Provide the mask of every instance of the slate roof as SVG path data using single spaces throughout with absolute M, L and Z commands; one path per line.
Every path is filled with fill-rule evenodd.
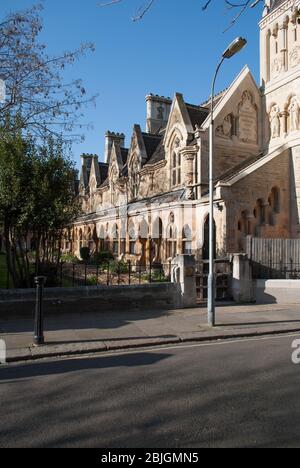
M 263 154 L 261 153 L 258 155 L 252 156 L 248 158 L 244 161 L 240 163 L 225 173 L 220 177 L 217 178 L 222 182 L 226 182 L 230 180 L 236 175 L 237 175 L 242 171 L 246 169 L 249 166 L 253 164 L 257 161 L 262 158 Z
M 270 12 L 274 11 L 277 8 L 287 0 L 273 0 L 271 5 Z
M 99 169 L 100 173 L 101 181 L 105 181 L 106 177 L 107 179 L 108 173 L 108 166 L 109 168 L 108 164 L 100 162 L 99 163 Z
M 209 113 L 208 109 L 204 107 L 196 106 L 190 104 L 186 104 L 186 106 L 191 122 L 194 128 L 197 125 L 201 126 L 206 119 Z
M 155 152 L 153 153 L 152 157 L 148 160 L 146 165 L 144 166 L 153 165 L 162 161 L 165 159 L 165 151 L 163 143 L 163 138 L 161 135 L 160 140 Z
M 214 100 L 214 104 L 217 105 L 218 103 L 223 97 L 226 93 L 228 89 L 228 88 L 225 89 L 215 95 Z M 206 108 L 210 110 L 211 100 L 211 98 L 209 98 L 204 102 L 202 103 L 200 107 L 202 107 Z
M 184 198 L 185 193 L 185 189 L 179 189 L 177 190 L 152 197 L 147 198 L 136 201 L 137 202 L 130 203 L 128 208 L 129 212 L 129 214 L 132 209 L 134 211 L 140 208 L 140 206 L 144 206 L 145 202 L 152 205 L 152 204 L 156 204 L 160 205 L 163 204 L 168 204 L 180 201 Z
M 154 134 L 142 133 L 142 135 L 147 155 L 147 160 L 150 160 L 159 145 L 160 142 L 163 136 Z
M 128 166 L 129 165 L 125 164 L 121 172 L 121 176 L 123 177 L 127 177 L 128 175 Z
M 125 148 L 121 148 L 121 153 L 123 165 L 125 165 L 127 162 L 128 155 L 129 151 L 129 149 Z

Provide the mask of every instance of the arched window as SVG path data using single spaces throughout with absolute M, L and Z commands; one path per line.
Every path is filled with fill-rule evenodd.
M 170 258 L 174 258 L 177 254 L 177 230 L 175 224 L 175 218 L 173 213 L 171 213 L 169 219 L 169 225 L 167 229 L 167 257 Z
M 157 240 L 161 240 L 163 235 L 163 225 L 162 221 L 160 217 L 158 217 L 154 222 L 152 228 L 152 239 Z
M 135 255 L 136 253 L 136 233 L 135 226 L 132 220 L 131 222 L 130 220 L 128 228 L 129 238 L 129 251 L 130 255 Z
M 171 163 L 171 179 L 172 187 L 176 187 L 181 184 L 181 169 L 182 159 L 181 155 L 178 151 L 174 151 L 172 154 Z
M 130 165 L 129 172 L 130 187 L 131 195 L 132 199 L 136 199 L 138 197 L 139 189 L 139 174 L 140 166 L 139 161 L 137 155 L 133 156 L 132 161 Z
M 189 225 L 185 225 L 183 229 L 182 235 L 183 245 L 183 254 L 186 254 L 191 255 L 192 253 L 192 233 L 191 229 Z
M 265 205 L 262 199 L 258 199 L 256 205 L 255 210 L 256 214 L 256 218 L 258 222 L 259 225 L 265 224 L 266 219 L 265 218 Z
M 151 248 L 151 258 L 153 263 L 160 263 L 161 261 L 162 254 L 163 236 L 163 223 L 161 218 L 157 217 L 154 222 L 152 226 L 152 231 L 151 235 L 152 239 Z
M 274 212 L 278 214 L 280 211 L 280 191 L 277 187 L 273 187 L 269 198 L 269 203 Z
M 149 232 L 149 228 L 148 224 L 145 219 L 143 219 L 140 224 L 139 229 L 139 235 L 140 239 L 144 239 L 142 240 L 148 239 Z

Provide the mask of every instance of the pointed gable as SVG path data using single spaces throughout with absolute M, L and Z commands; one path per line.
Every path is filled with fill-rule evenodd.
M 92 163 L 94 155 L 86 154 L 82 154 L 81 157 L 82 165 L 80 175 L 79 185 L 79 189 L 81 193 L 85 192 L 88 189 L 89 185 L 90 176 Z
M 254 79 L 248 66 L 245 66 L 241 72 L 236 78 L 223 95 L 221 99 L 217 103 L 214 110 L 214 118 L 216 121 L 216 126 L 218 125 L 219 121 L 226 117 L 226 116 L 235 109 L 232 108 L 236 107 L 236 112 L 240 103 L 243 93 L 250 92 L 253 98 L 253 103 L 260 109 L 261 96 L 260 91 Z M 209 113 L 202 126 L 204 129 L 208 129 L 211 120 Z
M 176 93 L 173 102 L 167 126 L 165 133 L 164 142 L 167 147 L 173 134 L 175 129 L 180 132 L 182 137 L 186 142 L 193 137 L 194 130 L 188 110 L 183 98 L 183 94 Z
M 98 156 L 96 155 L 94 155 L 92 160 L 90 174 L 89 181 L 89 185 L 92 186 L 93 184 L 93 188 L 94 190 L 97 188 L 101 185 L 101 180 L 99 168 Z
M 109 174 L 113 173 L 118 175 L 119 178 L 120 176 L 124 165 L 122 153 L 120 146 L 114 142 L 113 143 L 110 160 L 109 169 Z

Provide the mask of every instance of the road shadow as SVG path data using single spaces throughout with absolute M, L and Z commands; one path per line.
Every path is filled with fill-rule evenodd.
M 76 372 L 84 370 L 99 370 L 118 367 L 134 367 L 151 366 L 169 358 L 172 354 L 144 353 L 132 353 L 127 355 L 105 356 L 97 358 L 69 359 L 57 361 L 43 362 L 26 364 L 18 366 L 0 368 L 0 381 L 5 381 L 22 379 L 45 376 L 62 374 Z
M 146 308 L 144 309 L 119 311 L 113 310 L 103 310 L 95 308 L 89 308 L 88 304 L 84 310 L 74 306 L 74 312 L 69 312 L 65 313 L 63 307 L 58 308 L 56 314 L 45 311 L 45 331 L 74 330 L 97 329 L 105 330 L 106 329 L 118 329 L 126 326 L 133 322 L 144 320 L 149 320 L 168 316 L 170 311 L 163 309 L 150 310 Z M 23 318 L 19 317 L 7 318 L 0 320 L 0 331 L 3 333 L 21 333 L 32 332 L 34 321 L 33 313 L 32 316 Z

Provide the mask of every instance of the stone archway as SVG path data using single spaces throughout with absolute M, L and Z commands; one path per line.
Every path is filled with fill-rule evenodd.
M 161 264 L 162 262 L 163 248 L 163 223 L 161 217 L 157 217 L 153 224 L 152 229 L 151 253 L 151 260 L 153 264 Z

